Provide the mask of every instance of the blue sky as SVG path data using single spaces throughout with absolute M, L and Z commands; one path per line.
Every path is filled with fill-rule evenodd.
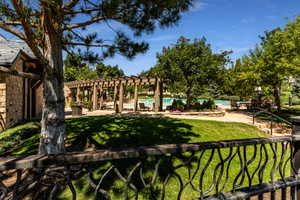
M 164 46 L 168 46 L 175 43 L 178 37 L 182 35 L 189 38 L 198 38 L 205 36 L 215 51 L 226 50 L 233 50 L 232 59 L 234 60 L 246 53 L 259 42 L 259 35 L 262 35 L 265 30 L 270 30 L 279 26 L 282 27 L 289 21 L 294 20 L 297 15 L 300 15 L 300 0 L 202 0 L 198 0 L 191 11 L 185 13 L 177 26 L 162 30 L 157 29 L 153 34 L 141 37 L 150 44 L 150 49 L 146 54 L 140 55 L 130 61 L 123 57 L 119 56 L 106 60 L 105 63 L 110 64 L 117 64 L 129 75 L 140 73 L 142 70 L 146 70 L 156 64 L 156 53 L 161 51 Z
M 215 52 L 223 50 L 232 50 L 233 54 L 231 55 L 232 61 L 245 54 L 259 42 L 259 35 L 263 35 L 264 31 L 273 29 L 277 27 L 283 27 L 289 21 L 294 20 L 297 15 L 300 15 L 300 0 L 196 0 L 193 8 L 188 12 L 183 14 L 182 18 L 176 26 L 164 29 L 158 29 L 152 34 L 148 35 L 144 35 L 136 40 L 143 40 L 150 43 L 150 49 L 144 54 L 140 54 L 134 60 L 129 60 L 121 56 L 117 56 L 103 61 L 107 64 L 117 65 L 124 70 L 127 75 L 134 75 L 146 70 L 155 65 L 156 61 L 156 54 L 161 51 L 163 47 L 176 43 L 176 41 L 181 35 L 191 39 L 196 38 L 206 37 Z M 88 32 L 98 32 L 103 39 L 111 38 L 113 34 L 112 30 L 105 24 L 94 24 L 86 28 Z M 130 32 L 125 26 L 111 22 L 111 27 L 116 30 L 124 30 L 130 34 Z M 13 38 L 11 35 L 3 34 L 9 38 Z M 4 33 L 0 31 L 0 35 Z

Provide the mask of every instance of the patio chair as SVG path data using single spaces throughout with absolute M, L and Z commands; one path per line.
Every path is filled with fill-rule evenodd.
M 141 111 L 146 111 L 144 110 L 149 111 L 150 109 L 151 108 L 144 105 L 146 104 L 143 103 L 139 103 L 139 107 Z
M 240 105 L 235 101 L 231 101 L 231 110 L 239 110 Z

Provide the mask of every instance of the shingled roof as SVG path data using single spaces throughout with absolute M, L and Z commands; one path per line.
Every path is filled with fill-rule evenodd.
M 13 64 L 13 63 L 19 54 L 23 52 L 31 58 L 34 59 L 35 57 L 30 49 L 25 42 L 18 40 L 8 40 L 4 37 L 1 34 L 0 36 L 0 65 L 9 65 Z

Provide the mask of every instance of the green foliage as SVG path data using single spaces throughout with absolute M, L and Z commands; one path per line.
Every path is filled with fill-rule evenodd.
M 84 80 L 89 79 L 102 78 L 115 77 L 124 76 L 124 74 L 123 70 L 118 67 L 117 65 L 115 66 L 105 65 L 101 63 L 97 65 L 95 70 L 90 67 L 89 66 L 89 65 L 84 63 L 82 58 L 77 54 L 73 52 L 67 56 L 64 62 L 64 77 L 65 81 Z
M 114 66 L 108 65 L 104 65 L 102 62 L 100 65 L 99 63 L 96 67 L 97 76 L 100 78 L 115 77 L 120 77 L 125 75 L 123 70 L 118 67 L 118 65 Z
M 81 80 L 97 78 L 97 73 L 86 64 L 83 61 L 81 57 L 77 54 L 73 52 L 67 56 L 64 62 L 64 80 L 66 81 L 70 81 Z
M 184 111 L 185 109 L 185 105 L 182 100 L 177 100 L 175 98 L 170 106 L 167 106 L 167 110 L 178 111 Z
M 157 65 L 149 70 L 148 72 L 144 72 L 145 75 L 149 75 L 162 77 L 167 84 L 168 90 L 174 93 L 185 93 L 187 100 L 187 108 L 189 109 L 190 104 L 193 99 L 203 93 L 207 87 L 220 83 L 218 80 L 221 80 L 225 64 L 229 61 L 228 54 L 231 52 L 224 51 L 218 54 L 212 52 L 211 46 L 207 42 L 205 38 L 191 40 L 184 37 L 180 37 L 175 45 L 164 48 L 161 54 L 157 54 Z
M 150 34 L 158 27 L 168 27 L 176 24 L 181 17 L 181 13 L 186 11 L 192 6 L 193 0 L 171 0 L 155 1 L 141 0 L 137 1 L 109 0 L 99 0 L 91 1 L 87 0 L 69 1 L 58 0 L 52 1 L 43 1 L 39 0 L 34 3 L 25 1 L 20 2 L 18 13 L 16 5 L 7 0 L 0 0 L 0 22 L 20 22 L 22 18 L 27 25 L 25 32 L 22 23 L 16 23 L 9 27 L 9 32 L 6 25 L 0 26 L 3 30 L 14 34 L 18 37 L 22 37 L 18 33 L 27 34 L 28 42 L 45 49 L 45 35 L 50 34 L 46 29 L 51 27 L 55 30 L 51 34 L 56 38 L 62 38 L 61 43 L 59 42 L 67 53 L 71 50 L 78 49 L 81 57 L 86 61 L 91 62 L 101 61 L 105 58 L 114 56 L 116 54 L 120 54 L 130 59 L 134 58 L 137 53 L 144 53 L 148 48 L 147 42 L 134 40 L 130 35 L 136 37 L 142 35 L 143 33 Z M 89 32 L 81 33 L 87 29 L 85 28 L 94 23 L 102 23 L 112 30 L 111 37 L 106 38 L 102 38 L 97 29 L 93 32 Z M 112 20 L 116 24 L 126 26 L 131 30 L 133 34 L 126 34 L 124 29 L 114 30 Z M 98 54 L 91 50 L 91 47 L 97 48 L 101 48 Z M 49 16 L 52 20 L 42 20 Z M 11 31 L 13 26 L 18 31 Z M 37 57 L 41 57 L 36 52 L 34 51 Z M 83 51 L 82 46 L 87 48 Z M 46 12 L 46 10 L 51 10 L 51 12 Z
M 279 97 L 283 82 L 291 77 L 297 77 L 300 71 L 300 15 L 296 20 L 296 21 L 288 23 L 283 29 L 277 28 L 271 31 L 266 31 L 264 35 L 260 37 L 261 39 L 261 44 L 249 52 L 249 54 L 237 60 L 234 66 L 228 70 L 227 82 L 226 83 L 227 91 L 232 94 L 247 98 L 255 96 L 255 87 L 261 86 L 263 90 L 263 94 L 267 97 L 273 95 L 278 109 L 280 110 L 281 104 L 280 97 Z
M 217 109 L 217 105 L 215 104 L 213 100 L 209 99 L 210 100 L 204 100 L 202 104 L 196 101 L 191 102 L 190 108 L 189 109 L 200 111 L 210 111 L 215 110 Z M 183 101 L 179 99 L 178 100 L 174 99 L 171 105 L 166 108 L 167 110 L 174 111 L 182 111 L 187 110 L 187 105 L 183 103 Z
M 209 99 L 208 101 L 205 100 L 201 105 L 199 110 L 197 111 L 200 111 L 205 110 L 203 111 L 208 110 L 215 110 L 217 109 L 217 105 L 215 104 L 213 100 Z

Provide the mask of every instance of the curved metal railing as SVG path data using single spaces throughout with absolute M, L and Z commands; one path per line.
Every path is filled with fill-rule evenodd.
M 274 126 L 273 128 L 274 123 L 273 118 L 275 118 L 280 122 L 284 123 L 289 126 L 288 127 L 292 128 L 292 123 L 289 121 L 275 114 L 263 109 L 257 108 L 259 111 L 253 114 L 253 124 L 255 124 L 255 118 L 258 116 L 265 115 L 269 117 L 271 123 L 270 126 L 271 135 L 273 134 L 273 130 Z

